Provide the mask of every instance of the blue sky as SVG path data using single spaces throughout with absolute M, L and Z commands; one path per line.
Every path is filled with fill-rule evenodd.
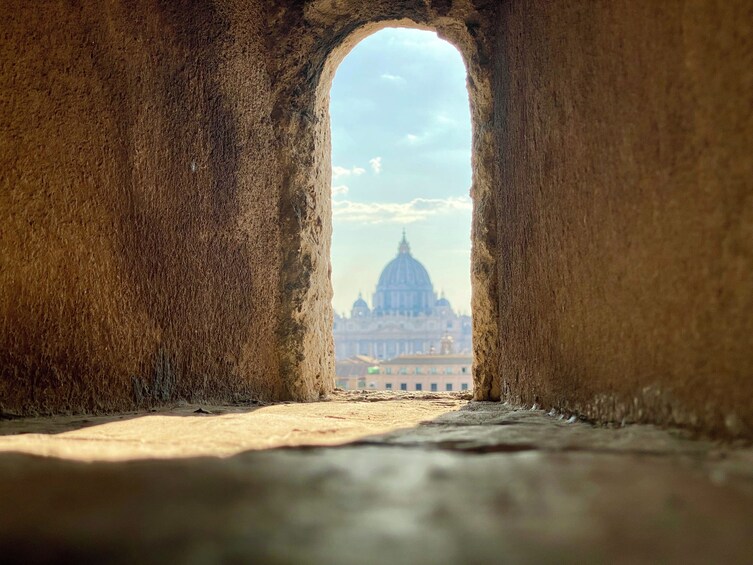
M 404 227 L 414 256 L 426 266 L 437 292 L 443 291 L 457 310 L 470 312 L 471 130 L 465 68 L 460 54 L 453 46 L 427 31 L 387 28 L 361 40 L 338 67 L 331 90 L 333 228 L 332 257 L 335 311 L 348 313 L 360 289 L 369 303 L 381 270 L 395 255 Z

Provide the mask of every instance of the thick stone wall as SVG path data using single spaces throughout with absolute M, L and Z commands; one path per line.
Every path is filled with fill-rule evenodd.
M 279 397 L 285 393 L 278 369 L 276 304 L 280 303 L 280 229 L 278 221 L 280 165 L 276 155 L 277 136 L 272 123 L 273 91 L 267 66 L 265 17 L 258 2 L 212 2 L 145 0 L 90 2 L 13 2 L 7 7 L 0 45 L 0 214 L 0 368 L 0 408 L 23 413 L 125 409 L 178 399 Z
M 753 251 L 752 158 L 753 15 L 746 0 L 559 2 L 539 0 L 309 0 L 109 0 L 96 4 L 10 1 L 0 43 L 0 410 L 23 413 L 128 409 L 180 399 L 225 401 L 252 398 L 315 400 L 331 390 L 333 369 L 329 270 L 330 198 L 328 91 L 335 66 L 362 37 L 389 24 L 435 29 L 458 47 L 468 66 L 474 149 L 473 292 L 476 396 L 558 408 L 606 421 L 636 420 L 679 424 L 730 435 L 753 435 Z
M 517 0 L 501 3 L 495 60 L 495 124 L 500 158 L 496 208 L 500 334 L 495 391 L 487 387 L 482 394 L 580 413 L 599 420 L 679 424 L 727 435 L 753 435 L 753 91 L 753 5 L 747 1 L 671 1 L 633 0 L 556 2 Z

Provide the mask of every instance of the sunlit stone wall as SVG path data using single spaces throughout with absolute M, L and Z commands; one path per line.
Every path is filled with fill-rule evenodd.
M 280 182 L 283 168 L 277 156 L 278 137 L 272 119 L 275 102 L 271 73 L 277 70 L 266 51 L 268 28 L 262 2 L 203 2 L 146 0 L 72 3 L 13 0 L 7 5 L 0 44 L 0 160 L 2 187 L 0 194 L 0 367 L 0 406 L 8 412 L 53 412 L 131 408 L 181 399 L 244 399 L 256 396 L 275 398 L 286 394 L 280 377 L 276 335 L 280 305 Z

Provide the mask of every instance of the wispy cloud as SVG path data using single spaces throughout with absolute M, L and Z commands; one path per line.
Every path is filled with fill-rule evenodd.
M 335 179 L 341 177 L 348 177 L 352 175 L 355 177 L 359 177 L 366 172 L 366 169 L 359 167 L 352 167 L 349 169 L 346 167 L 338 167 L 336 164 L 332 169 L 332 178 Z
M 380 77 L 381 79 L 397 83 L 404 83 L 406 79 L 401 76 L 388 73 L 383 73 Z
M 419 133 L 408 133 L 402 136 L 397 142 L 401 145 L 426 145 L 442 141 L 446 144 L 466 132 L 463 127 L 459 127 L 457 120 L 450 116 L 445 112 L 440 112 L 432 116 L 425 129 Z M 463 139 L 463 145 L 469 145 L 466 139 Z
M 366 172 L 364 168 L 353 166 L 355 167 L 348 168 L 340 166 L 332 166 L 332 178 L 334 179 L 345 176 L 360 176 Z
M 443 111 L 436 114 L 433 118 L 435 123 L 439 124 L 441 126 L 457 126 L 457 120 L 450 115 L 447 111 Z
M 374 173 L 378 174 L 381 172 L 382 168 L 382 156 L 378 156 L 373 158 L 369 161 L 369 163 Z
M 417 198 L 405 203 L 369 203 L 355 202 L 346 200 L 333 202 L 333 215 L 336 221 L 353 223 L 374 224 L 394 223 L 399 224 L 407 224 L 423 221 L 435 216 L 463 213 L 469 213 L 472 209 L 472 200 L 467 197 L 451 197 L 444 199 L 431 199 Z
M 332 196 L 343 195 L 347 194 L 349 191 L 349 187 L 345 185 L 339 185 L 337 186 L 332 186 L 331 190 Z

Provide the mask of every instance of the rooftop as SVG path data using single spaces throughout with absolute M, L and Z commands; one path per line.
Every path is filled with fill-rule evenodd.
M 380 365 L 394 365 L 417 364 L 440 364 L 444 365 L 451 364 L 471 364 L 473 360 L 472 355 L 449 355 L 429 354 L 425 355 L 417 354 L 411 355 L 402 355 L 392 359 L 380 362 Z

